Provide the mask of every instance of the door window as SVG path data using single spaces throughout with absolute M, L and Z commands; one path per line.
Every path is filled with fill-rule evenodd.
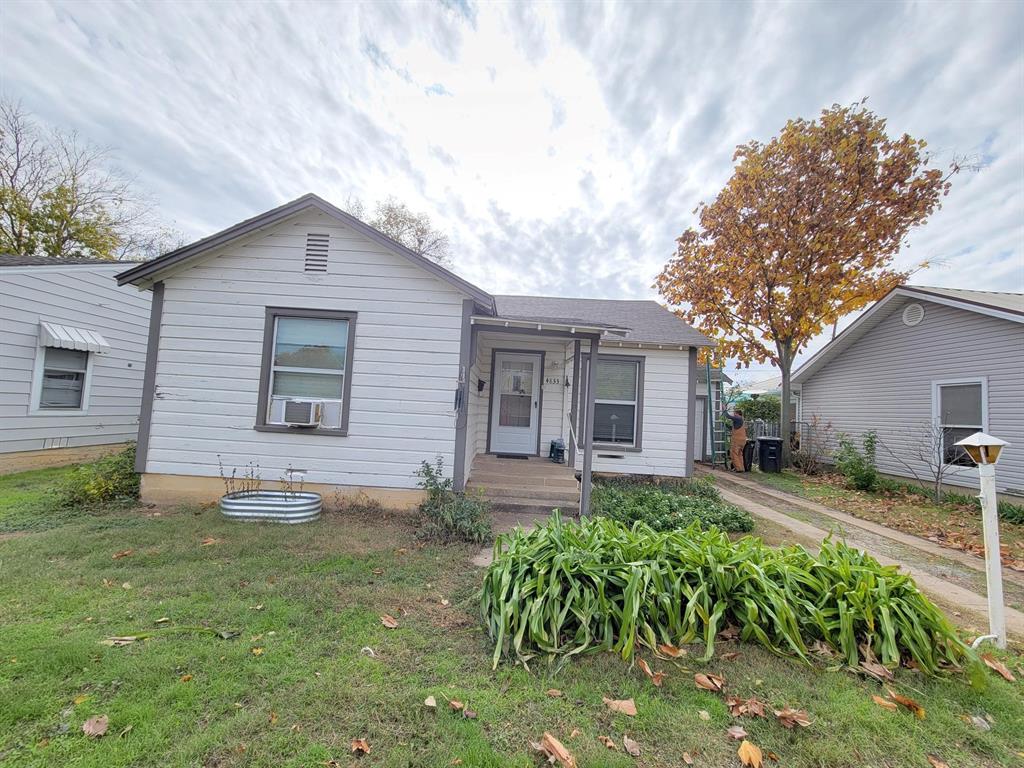
M 499 401 L 499 427 L 522 427 L 529 428 L 531 424 L 533 393 L 534 363 L 530 361 L 517 361 L 503 360 L 501 363 Z

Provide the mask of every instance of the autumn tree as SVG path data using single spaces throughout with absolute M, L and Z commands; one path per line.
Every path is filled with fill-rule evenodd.
M 376 202 L 374 215 L 369 217 L 362 201 L 351 197 L 346 204 L 347 212 L 385 234 L 411 250 L 444 266 L 450 265 L 449 242 L 448 236 L 434 226 L 427 213 L 414 213 L 407 205 L 390 196 L 387 200 Z
M 135 182 L 112 166 L 110 152 L 81 140 L 74 132 L 42 131 L 18 102 L 0 101 L 0 252 L 21 255 L 44 255 L 56 258 L 79 256 L 109 259 L 149 258 L 182 244 L 182 234 L 157 220 L 152 203 L 136 189 Z
M 815 120 L 791 119 L 778 136 L 765 143 L 754 141 L 736 148 L 734 173 L 714 201 L 696 208 L 700 227 L 688 229 L 677 239 L 677 252 L 658 277 L 655 286 L 680 315 L 718 342 L 717 356 L 737 359 L 741 365 L 769 361 L 780 368 L 782 380 L 781 424 L 792 424 L 791 372 L 794 359 L 809 341 L 842 317 L 878 299 L 927 263 L 904 270 L 893 268 L 893 261 L 913 227 L 921 225 L 939 206 L 956 166 L 947 174 L 929 166 L 924 142 L 905 135 L 895 139 L 886 134 L 886 122 L 861 102 L 847 107 L 834 104 Z M 789 440 L 784 441 L 784 457 L 788 463 Z

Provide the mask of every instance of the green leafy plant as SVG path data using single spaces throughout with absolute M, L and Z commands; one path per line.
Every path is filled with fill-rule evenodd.
M 747 397 L 736 405 L 742 410 L 745 421 L 761 420 L 777 424 L 780 420 L 781 408 L 781 400 L 779 396 L 771 394 L 764 394 L 757 397 Z
M 77 466 L 65 480 L 60 489 L 60 499 L 65 506 L 135 500 L 139 497 L 140 479 L 135 470 L 135 444 L 132 443 L 120 452 L 91 463 Z
M 424 519 L 418 535 L 422 538 L 447 542 L 452 541 L 462 541 L 480 543 L 490 540 L 492 532 L 489 516 L 489 503 L 480 495 L 453 491 L 452 479 L 444 475 L 443 460 L 439 455 L 434 463 L 423 461 L 416 474 L 420 479 L 418 486 L 427 491 L 427 497 L 419 507 Z
M 638 644 L 653 648 L 665 643 L 678 646 L 700 640 L 705 644 L 705 660 L 713 656 L 716 634 L 730 625 L 737 627 L 740 640 L 759 643 L 775 652 L 808 660 L 810 647 L 818 640 L 831 647 L 852 666 L 878 658 L 888 667 L 911 662 L 928 675 L 973 657 L 946 618 L 917 588 L 912 578 L 843 543 L 825 540 L 817 557 L 798 546 L 771 548 L 749 535 L 733 542 L 717 528 L 659 532 L 640 522 L 630 527 L 604 517 L 569 523 L 556 516 L 550 523 L 528 531 L 519 528 L 498 538 L 481 593 L 481 615 L 494 646 L 494 667 L 503 657 L 524 663 L 540 655 L 562 660 L 586 652 L 611 651 L 631 660 Z
M 873 491 L 878 481 L 878 473 L 876 465 L 877 434 L 873 429 L 864 433 L 862 440 L 862 449 L 858 449 L 847 434 L 842 433 L 838 436 L 839 448 L 835 456 L 835 464 L 840 473 L 846 477 L 848 486 L 856 490 Z
M 1011 524 L 1024 525 L 1024 505 L 1012 503 L 1005 500 L 997 500 L 997 513 L 1000 520 Z M 944 501 L 949 504 L 957 506 L 979 509 L 979 502 L 976 496 L 947 492 L 944 496 Z
M 655 482 L 617 479 L 612 481 L 599 481 L 595 484 L 591 500 L 593 514 L 603 516 L 627 524 L 640 521 L 660 531 L 686 528 L 696 522 L 702 527 L 715 526 L 728 532 L 748 532 L 753 530 L 753 520 L 749 513 L 722 500 L 718 490 L 709 480 L 701 479 L 689 481 Z

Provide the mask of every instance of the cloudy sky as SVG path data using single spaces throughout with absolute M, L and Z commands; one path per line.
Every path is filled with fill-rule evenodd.
M 918 284 L 1024 291 L 1024 5 L 1008 2 L 649 3 L 528 5 L 453 1 L 400 3 L 58 3 L 5 1 L 0 2 L 0 92 L 23 103 L 43 123 L 70 128 L 116 151 L 122 165 L 158 200 L 162 213 L 191 238 L 205 235 L 311 190 L 341 205 L 352 195 L 368 202 L 392 195 L 427 213 L 451 236 L 456 272 L 493 292 L 624 298 L 655 297 L 650 285 L 701 200 L 710 200 L 729 176 L 736 144 L 773 136 L 791 116 L 814 117 L 825 106 L 862 99 L 889 121 L 890 130 L 926 139 L 941 166 L 955 154 L 980 156 L 986 167 L 958 177 L 942 211 L 914 235 L 901 261 L 935 263 Z

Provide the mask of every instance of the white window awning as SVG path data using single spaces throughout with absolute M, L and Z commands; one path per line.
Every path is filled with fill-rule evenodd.
M 111 348 L 102 335 L 95 331 L 46 322 L 40 322 L 39 339 L 42 346 L 100 353 L 109 353 Z

